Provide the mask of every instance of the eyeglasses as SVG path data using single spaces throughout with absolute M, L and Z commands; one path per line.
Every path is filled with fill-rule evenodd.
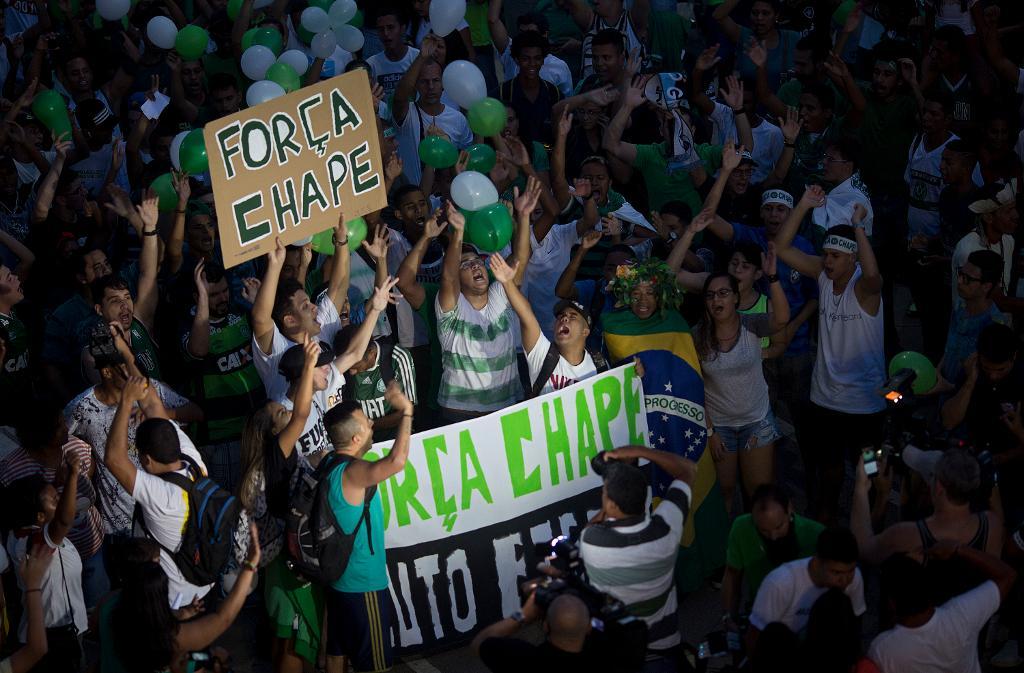
M 825 162 L 834 163 L 848 163 L 852 160 L 841 159 L 836 157 L 829 154 L 825 154 L 823 158 Z
M 459 268 L 460 270 L 464 270 L 477 267 L 482 268 L 485 266 L 482 260 L 478 258 L 472 258 L 464 261 L 460 263 Z
M 705 300 L 710 301 L 716 298 L 727 298 L 733 294 L 733 290 L 730 288 L 723 288 L 716 291 L 709 291 L 704 294 Z
M 982 282 L 982 278 L 978 277 L 972 276 L 964 272 L 963 267 L 957 268 L 957 274 L 960 281 L 966 284 L 978 282 Z

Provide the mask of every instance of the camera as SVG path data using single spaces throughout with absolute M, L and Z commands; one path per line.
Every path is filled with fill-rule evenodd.
M 888 378 L 879 392 L 886 400 L 889 404 L 896 405 L 903 401 L 904 397 L 911 394 L 912 386 L 917 377 L 916 372 L 912 369 L 908 368 L 904 368 L 897 371 Z
M 97 370 L 119 366 L 125 363 L 124 359 L 117 349 L 109 328 L 105 323 L 99 322 L 92 330 L 89 335 L 88 350 L 90 355 L 93 359 Z
M 575 596 L 584 602 L 590 613 L 592 630 L 586 645 L 589 650 L 607 665 L 605 670 L 624 673 L 636 671 L 642 668 L 646 655 L 647 623 L 629 614 L 625 603 L 599 590 L 588 582 L 577 544 L 565 536 L 559 536 L 546 543 L 539 543 L 536 547 L 537 556 L 545 560 L 554 568 L 561 572 L 561 577 L 545 577 L 537 581 L 527 582 L 523 588 L 527 590 L 533 589 L 535 603 L 544 614 L 554 600 L 564 594 Z

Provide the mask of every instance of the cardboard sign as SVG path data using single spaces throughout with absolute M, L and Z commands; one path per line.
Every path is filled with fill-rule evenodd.
M 220 242 L 225 266 L 232 267 L 273 250 L 277 238 L 285 245 L 335 226 L 342 212 L 346 221 L 385 207 L 387 198 L 373 101 L 367 77 L 361 70 L 327 80 L 205 125 L 204 134 L 216 204 Z

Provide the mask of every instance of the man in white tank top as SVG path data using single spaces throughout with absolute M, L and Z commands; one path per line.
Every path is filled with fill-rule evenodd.
M 874 254 L 861 224 L 865 214 L 862 206 L 856 206 L 851 218 L 853 225 L 839 225 L 829 230 L 822 248 L 823 256 L 809 254 L 791 246 L 799 225 L 810 209 L 825 205 L 826 196 L 819 186 L 810 186 L 774 240 L 779 258 L 801 273 L 817 280 L 819 287 L 819 336 L 811 390 L 811 424 L 806 433 L 812 445 L 800 448 L 804 458 L 810 500 L 817 505 L 818 518 L 823 521 L 834 519 L 843 482 L 845 460 L 856 464 L 859 452 L 874 447 L 881 439 L 885 402 L 877 392 L 885 380 L 882 280 Z

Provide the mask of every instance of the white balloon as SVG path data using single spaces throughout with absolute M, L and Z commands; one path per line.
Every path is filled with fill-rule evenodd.
M 170 18 L 163 16 L 155 16 L 147 23 L 147 35 L 149 39 L 156 47 L 167 50 L 171 49 L 174 47 L 178 29 L 176 25 Z
M 444 37 L 451 33 L 464 19 L 466 11 L 466 0 L 432 0 L 429 10 L 429 16 L 432 32 L 439 36 Z
M 471 211 L 475 211 L 498 201 L 498 193 L 494 185 L 488 177 L 476 171 L 464 171 L 453 180 L 450 187 L 450 194 L 453 201 L 461 208 Z
M 260 45 L 252 45 L 243 53 L 240 62 L 242 71 L 245 76 L 251 80 L 258 81 L 263 79 L 269 67 L 275 63 L 276 58 L 272 50 L 267 47 Z
M 263 80 L 253 83 L 246 92 L 246 101 L 248 106 L 252 107 L 285 95 L 285 90 L 275 82 L 267 80 Z
M 331 24 L 326 11 L 318 7 L 308 7 L 302 11 L 300 22 L 301 26 L 314 34 L 322 32 L 330 27 Z
M 337 37 L 333 31 L 328 30 L 317 34 L 313 38 L 311 42 L 311 49 L 315 57 L 327 60 L 333 55 L 338 43 Z
M 332 27 L 336 29 L 343 25 L 348 24 L 356 14 L 357 6 L 353 0 L 335 0 L 328 10 L 328 14 Z
M 97 0 L 96 5 L 97 11 L 105 21 L 117 21 L 127 14 L 131 6 L 131 0 Z
M 300 76 L 304 74 L 308 68 L 309 64 L 309 60 L 303 51 L 296 49 L 284 51 L 277 60 L 278 63 L 284 63 L 291 66 L 296 72 Z
M 444 90 L 460 107 L 467 109 L 487 96 L 487 87 L 482 73 L 476 65 L 466 60 L 457 60 L 448 64 L 443 72 L 442 81 Z
M 361 30 L 353 26 L 345 24 L 334 30 L 338 45 L 347 51 L 355 53 L 360 50 L 363 46 L 365 39 Z
M 179 151 L 180 151 L 180 146 L 183 140 L 191 131 L 182 131 L 173 137 L 169 151 L 170 159 L 174 168 L 179 171 L 181 170 Z

